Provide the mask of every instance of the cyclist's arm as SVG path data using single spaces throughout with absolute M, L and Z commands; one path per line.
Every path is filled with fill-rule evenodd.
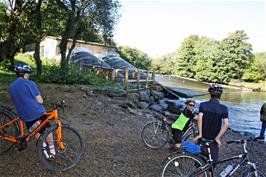
M 223 121 L 223 126 L 218 134 L 215 139 L 219 146 L 220 144 L 221 146 L 220 139 L 227 130 L 229 126 L 229 122 L 228 118 L 224 118 Z
M 38 103 L 43 104 L 43 97 L 42 99 L 41 95 L 37 95 L 35 98 Z
M 202 135 L 202 120 L 203 114 L 201 111 L 198 116 L 198 120 L 197 121 L 198 123 L 199 135 L 198 135 L 201 139 Z
M 204 113 L 200 112 L 197 119 L 197 123 L 199 132 L 199 136 L 198 134 L 196 137 L 192 140 L 197 143 L 200 138 L 202 138 L 202 120 L 203 114 Z

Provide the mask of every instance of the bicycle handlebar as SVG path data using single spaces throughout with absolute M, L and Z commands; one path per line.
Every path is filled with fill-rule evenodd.
M 62 100 L 59 104 L 59 102 L 55 103 L 53 103 L 53 109 L 62 109 L 64 112 L 64 107 L 66 102 L 64 101 L 66 100 Z
M 227 141 L 226 144 L 230 144 L 234 143 L 239 144 L 244 144 L 251 141 L 257 141 L 257 139 L 255 138 L 250 138 L 246 140 L 237 140 Z

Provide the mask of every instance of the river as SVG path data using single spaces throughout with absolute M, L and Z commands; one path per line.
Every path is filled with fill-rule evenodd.
M 257 136 L 259 134 L 261 126 L 261 122 L 259 120 L 259 112 L 262 104 L 266 99 L 266 92 L 255 92 L 244 90 L 228 88 L 224 88 L 224 93 L 221 98 L 221 103 L 225 104 L 228 107 L 229 111 L 230 127 L 235 130 L 242 132 L 248 132 L 253 134 Z M 196 81 L 183 79 L 178 77 L 168 76 L 156 75 L 156 80 L 162 84 L 166 86 L 171 86 L 179 88 L 187 88 L 200 91 L 207 92 L 208 85 L 204 83 Z M 201 101 L 205 101 L 209 99 L 209 94 L 202 96 L 198 96 L 194 98 L 196 101 L 197 107 Z

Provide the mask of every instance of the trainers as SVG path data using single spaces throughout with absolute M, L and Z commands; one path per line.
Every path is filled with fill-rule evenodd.
M 255 138 L 257 140 L 264 140 L 266 138 L 261 136 L 260 136 Z

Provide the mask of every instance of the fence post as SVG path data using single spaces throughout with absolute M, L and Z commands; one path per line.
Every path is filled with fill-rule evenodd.
M 112 72 L 112 80 L 114 81 L 116 78 L 116 69 L 113 69 Z
M 140 69 L 138 67 L 137 72 L 137 88 L 139 91 L 140 87 Z
M 153 71 L 152 76 L 152 88 L 155 89 L 155 71 Z
M 147 69 L 146 74 L 146 88 L 150 87 L 149 86 L 149 71 Z
M 126 97 L 128 94 L 128 79 L 129 69 L 127 66 L 125 69 L 125 76 L 124 85 L 126 93 Z

